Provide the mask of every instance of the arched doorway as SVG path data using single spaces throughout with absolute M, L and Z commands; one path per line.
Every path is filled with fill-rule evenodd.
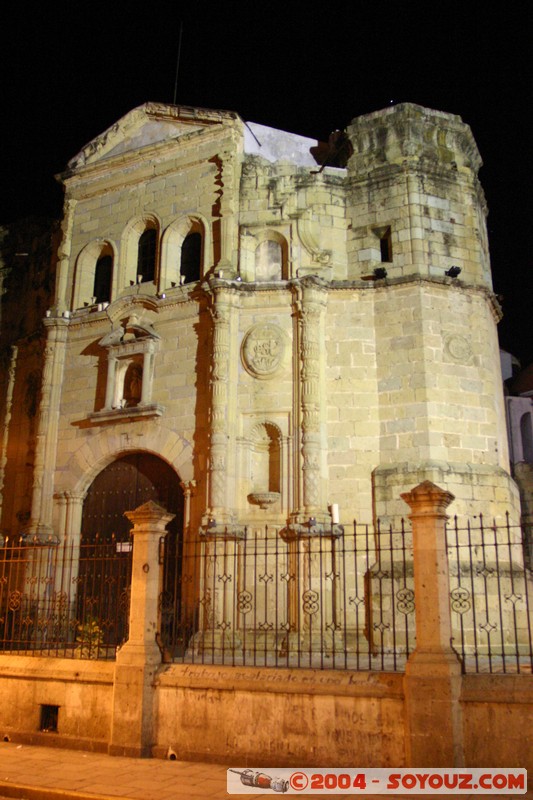
M 128 542 L 131 524 L 124 514 L 151 500 L 175 515 L 167 527 L 168 533 L 165 539 L 164 558 L 164 580 L 162 601 L 165 609 L 165 624 L 179 625 L 181 606 L 181 571 L 183 515 L 183 493 L 178 476 L 172 468 L 160 458 L 150 453 L 136 452 L 119 458 L 110 464 L 97 475 L 87 493 L 83 507 L 81 531 L 82 553 L 79 570 L 80 577 L 86 579 L 89 575 L 93 587 L 91 593 L 100 597 L 110 594 L 105 606 L 106 625 L 113 621 L 114 638 L 117 644 L 126 636 L 127 607 L 121 619 L 120 599 L 111 597 L 109 586 L 114 584 L 113 576 L 124 575 L 127 570 L 127 561 L 132 558 Z M 99 565 L 102 560 L 98 554 L 105 551 L 113 554 L 114 564 L 112 569 L 107 564 L 105 576 Z M 87 618 L 87 610 L 78 609 L 78 618 Z M 85 600 L 78 596 L 78 605 Z

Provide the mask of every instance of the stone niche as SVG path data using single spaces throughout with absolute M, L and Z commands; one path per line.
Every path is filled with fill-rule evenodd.
M 116 327 L 99 341 L 99 345 L 107 350 L 107 368 L 106 391 L 104 408 L 90 415 L 91 420 L 98 422 L 112 421 L 118 416 L 136 417 L 159 416 L 163 413 L 163 407 L 152 401 L 152 394 L 155 356 L 160 344 L 160 337 L 150 324 L 141 321 L 136 314 L 131 314 L 124 324 Z
M 266 422 L 257 425 L 253 428 L 250 445 L 251 477 L 252 492 L 248 496 L 249 502 L 265 510 L 279 501 L 281 490 L 281 465 L 282 439 L 281 432 L 277 425 Z

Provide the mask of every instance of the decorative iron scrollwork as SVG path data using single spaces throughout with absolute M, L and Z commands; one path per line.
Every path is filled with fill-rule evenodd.
M 487 635 L 488 637 L 494 631 L 498 629 L 497 625 L 493 623 L 492 623 L 487 619 L 485 623 L 480 623 L 479 626 L 480 630 L 484 631 Z
M 396 594 L 397 602 L 397 610 L 403 614 L 409 614 L 413 612 L 415 608 L 415 604 L 414 600 L 415 596 L 413 590 L 403 586 Z
M 483 577 L 485 579 L 495 576 L 495 569 L 484 565 L 476 567 L 476 575 Z
M 470 594 L 468 590 L 462 587 L 456 587 L 450 592 L 451 600 L 451 606 L 452 610 L 460 614 L 462 614 L 470 610 L 471 606 L 470 599 Z
M 391 625 L 382 621 L 381 621 L 378 623 L 374 623 L 373 628 L 373 629 L 378 631 L 382 634 L 382 636 L 385 631 L 390 629 Z
M 365 598 L 357 596 L 353 597 L 349 596 L 348 601 L 350 605 L 354 605 L 357 607 L 365 602 Z
M 19 590 L 14 590 L 16 591 L 11 592 L 9 596 L 8 603 L 8 609 L 11 611 L 17 611 L 21 608 L 23 596 Z
M 303 609 L 304 613 L 311 615 L 316 614 L 319 609 L 319 596 L 317 592 L 313 590 L 307 590 L 302 594 L 303 605 Z
M 253 595 L 245 590 L 238 593 L 238 609 L 240 613 L 245 614 L 252 610 L 252 605 Z
M 119 596 L 119 603 L 118 601 L 119 610 L 123 612 L 129 612 L 130 605 L 130 601 L 131 587 L 126 587 L 128 588 L 123 589 Z
M 159 599 L 159 607 L 160 611 L 165 612 L 172 611 L 173 607 L 173 594 L 167 591 L 165 591 L 160 594 Z
M 291 573 L 286 572 L 281 574 L 280 575 L 280 579 L 288 584 L 290 581 L 294 581 L 295 579 L 295 575 Z

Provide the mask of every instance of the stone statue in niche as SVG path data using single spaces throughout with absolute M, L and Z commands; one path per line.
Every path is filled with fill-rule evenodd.
M 130 364 L 126 372 L 124 379 L 123 407 L 132 407 L 140 404 L 142 393 L 142 382 L 143 372 L 141 364 L 135 363 Z

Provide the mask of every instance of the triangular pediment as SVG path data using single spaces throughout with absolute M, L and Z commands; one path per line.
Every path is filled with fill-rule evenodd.
M 195 108 L 151 103 L 147 103 L 129 112 L 104 132 L 89 142 L 68 164 L 69 169 L 74 170 L 122 155 L 164 142 L 178 139 L 214 125 L 238 119 L 238 115 L 232 112 L 207 110 Z

